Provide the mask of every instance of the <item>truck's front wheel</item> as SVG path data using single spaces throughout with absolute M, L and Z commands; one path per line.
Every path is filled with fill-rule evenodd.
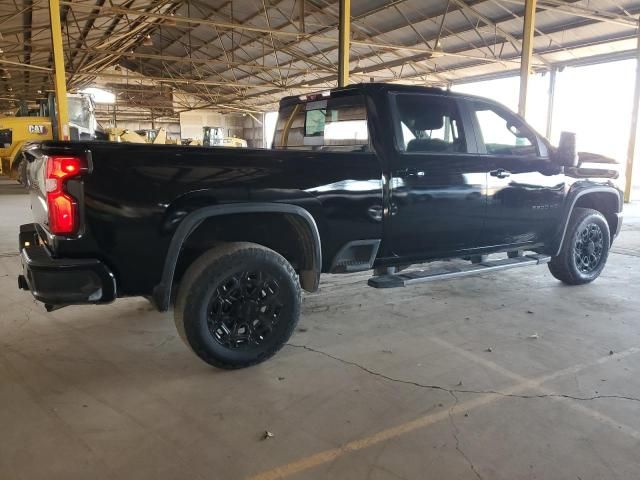
M 298 321 L 301 303 L 301 293 L 297 275 L 287 260 L 274 251 L 260 245 L 249 243 L 231 243 L 210 250 L 194 261 L 185 273 L 178 291 L 174 315 L 176 326 L 181 337 L 203 361 L 220 368 L 231 369 L 247 367 L 262 362 L 276 353 L 290 337 Z
M 610 233 L 607 221 L 601 213 L 593 209 L 581 208 L 575 208 L 570 218 L 562 248 L 558 256 L 554 257 L 548 265 L 553 276 L 566 284 L 577 285 L 588 283 L 596 279 L 601 273 L 607 261 L 610 244 Z

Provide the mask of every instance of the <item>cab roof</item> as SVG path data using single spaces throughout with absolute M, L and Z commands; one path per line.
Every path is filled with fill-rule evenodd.
M 360 94 L 368 94 L 370 95 L 383 94 L 390 92 L 423 93 L 428 93 L 440 95 L 455 96 L 468 96 L 459 94 L 437 87 L 432 87 L 413 85 L 371 82 L 372 83 L 362 83 L 321 91 L 305 94 L 285 97 L 280 100 L 280 107 L 298 103 L 302 103 L 309 100 L 347 95 Z

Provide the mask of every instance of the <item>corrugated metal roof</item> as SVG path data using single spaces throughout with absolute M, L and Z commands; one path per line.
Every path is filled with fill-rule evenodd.
M 164 0 L 151 2 L 140 0 L 79 0 L 60 2 L 68 83 L 72 89 L 96 83 L 109 84 L 125 102 L 166 113 L 166 92 L 184 92 L 222 110 L 263 110 L 272 108 L 280 97 L 313 89 L 328 88 L 336 85 L 338 53 L 337 44 L 338 2 L 326 0 L 270 0 L 259 1 L 189 0 Z M 503 74 L 518 69 L 523 23 L 524 0 L 352 0 L 352 36 L 351 63 L 352 81 L 387 81 L 442 85 L 474 77 Z M 591 56 L 617 57 L 634 50 L 640 0 L 589 0 L 575 1 L 539 0 L 534 45 L 534 69 L 545 70 L 557 64 L 576 62 Z M 8 107 L 10 100 L 34 100 L 52 88 L 49 19 L 47 1 L 0 2 L 0 106 Z M 304 1 L 304 23 L 299 14 Z

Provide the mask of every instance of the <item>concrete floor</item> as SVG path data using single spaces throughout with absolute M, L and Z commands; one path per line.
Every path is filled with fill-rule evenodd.
M 70 307 L 48 314 L 15 284 L 20 262 L 14 253 L 16 230 L 5 225 L 29 216 L 24 197 L 4 183 L 0 185 L 1 237 L 0 280 L 0 479 L 290 479 L 637 479 L 640 475 L 640 205 L 631 205 L 623 233 L 600 280 L 585 287 L 564 287 L 542 267 L 381 292 L 366 287 L 366 274 L 326 277 L 319 293 L 306 296 L 300 326 L 288 345 L 274 359 L 254 368 L 232 372 L 215 370 L 200 362 L 177 338 L 171 314 L 158 314 L 142 299 L 125 299 L 103 307 Z M 274 435 L 263 440 L 265 430 Z

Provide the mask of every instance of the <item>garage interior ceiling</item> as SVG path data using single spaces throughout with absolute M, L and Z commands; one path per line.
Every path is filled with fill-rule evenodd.
M 182 109 L 194 108 L 187 98 L 197 98 L 199 107 L 210 107 L 224 112 L 273 110 L 281 96 L 336 87 L 338 65 L 338 2 L 321 0 L 205 0 L 165 0 L 150 2 L 139 0 L 78 0 L 60 2 L 68 86 L 71 91 L 99 83 L 118 92 L 118 102 L 165 115 L 170 94 Z M 351 82 L 381 81 L 441 85 L 508 74 L 519 69 L 525 0 L 352 0 Z M 640 0 L 599 0 L 577 1 L 538 0 L 533 66 L 537 72 L 596 59 L 608 60 L 635 56 Z M 0 3 L 0 108 L 8 109 L 18 100 L 35 101 L 53 88 L 48 0 L 13 0 Z

